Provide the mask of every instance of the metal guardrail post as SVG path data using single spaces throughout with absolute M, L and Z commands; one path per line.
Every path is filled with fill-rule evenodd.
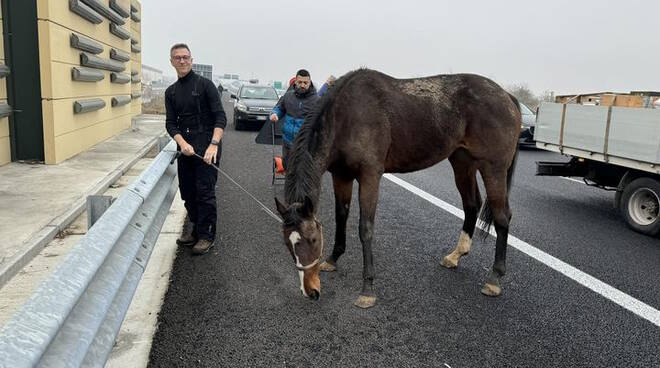
M 88 224 L 88 229 L 90 229 L 96 222 L 105 212 L 109 208 L 113 201 L 113 197 L 109 196 L 99 195 L 92 195 L 87 197 L 87 204 L 86 209 Z

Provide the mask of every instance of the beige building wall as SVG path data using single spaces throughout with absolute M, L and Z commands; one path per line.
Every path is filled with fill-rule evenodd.
M 134 105 L 139 98 L 131 99 L 132 93 L 140 88 L 140 83 L 131 82 L 131 73 L 134 68 L 134 59 L 141 59 L 140 53 L 132 52 L 131 39 L 138 42 L 135 46 L 141 47 L 140 26 L 131 15 L 125 17 L 118 13 L 125 23 L 117 26 L 130 35 L 130 39 L 124 39 L 110 32 L 112 21 L 98 12 L 103 21 L 96 25 L 70 9 L 70 1 L 56 0 L 37 0 L 37 5 L 43 120 L 45 163 L 56 164 L 83 151 L 100 142 L 109 138 L 130 127 L 131 117 L 142 110 Z M 97 0 L 110 10 L 110 1 L 130 14 L 132 8 L 140 9 L 139 2 L 132 0 Z M 100 58 L 101 62 L 121 67 L 123 70 L 107 70 L 97 65 L 83 66 L 81 53 Z M 71 44 L 71 36 L 87 41 L 99 49 L 96 54 L 76 48 Z M 73 73 L 80 70 L 90 72 L 103 79 L 96 81 L 84 81 L 74 80 Z M 113 60 L 110 52 L 131 56 L 129 61 Z M 90 111 L 76 111 L 75 106 L 88 106 Z M 113 106 L 113 99 L 120 102 Z
M 11 160 L 11 152 L 9 126 L 9 117 L 5 117 L 0 120 L 0 166 L 10 162 Z M 2 21 L 3 23 L 2 14 L 2 10 L 0 6 L 0 63 L 5 65 L 4 40 L 3 30 Z M 0 104 L 7 103 L 7 88 L 6 78 L 0 78 Z

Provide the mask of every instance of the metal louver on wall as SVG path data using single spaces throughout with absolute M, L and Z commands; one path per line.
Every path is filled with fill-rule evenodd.
M 69 9 L 73 12 L 92 23 L 97 24 L 102 23 L 103 19 L 101 15 L 88 6 L 84 4 L 79 0 L 69 0 Z
M 121 96 L 116 96 L 112 97 L 111 102 L 111 106 L 114 107 L 122 106 L 127 104 L 131 102 L 132 98 L 130 95 L 123 95 Z
M 130 32 L 126 30 L 120 26 L 116 24 L 111 22 L 110 25 L 110 33 L 111 33 L 120 38 L 124 40 L 126 40 L 130 39 Z
M 0 65 L 0 78 L 4 78 L 10 74 L 10 69 L 7 65 L 1 64 Z
M 89 112 L 98 110 L 103 108 L 107 105 L 104 100 L 99 98 L 92 99 L 78 100 L 74 102 L 74 113 L 76 114 Z
M 8 116 L 12 114 L 13 110 L 11 106 L 9 105 L 4 101 L 0 102 L 0 118 L 3 118 Z
M 130 61 L 130 54 L 120 50 L 113 48 L 110 51 L 110 58 L 116 60 L 123 62 L 127 62 Z
M 126 68 L 123 63 L 113 60 L 108 59 L 104 59 L 94 55 L 82 52 L 80 56 L 81 60 L 80 62 L 82 66 L 86 66 L 88 67 L 108 70 L 116 72 L 120 72 L 125 70 Z
M 95 82 L 103 80 L 105 76 L 103 72 L 97 69 L 88 68 L 82 67 L 72 67 L 72 78 L 74 81 L 91 82 Z
M 70 46 L 73 48 L 89 52 L 93 54 L 98 54 L 104 51 L 103 45 L 91 39 L 78 34 L 72 33 L 70 36 Z
M 122 7 L 123 6 L 116 1 L 118 0 L 110 0 L 109 3 L 110 8 L 114 10 L 117 14 L 124 18 L 128 18 L 130 15 L 130 9 L 126 9 Z
M 136 74 L 131 77 L 131 81 L 133 84 L 140 83 L 141 81 L 141 80 L 140 76 Z
M 133 92 L 131 95 L 131 98 L 134 99 L 140 98 L 142 96 L 141 93 L 137 92 Z
M 110 21 L 121 25 L 125 24 L 124 20 L 121 16 L 111 9 L 98 0 L 80 0 L 98 13 L 110 20 Z
M 141 21 L 140 17 L 137 12 L 136 10 L 135 12 L 131 12 L 131 19 L 135 22 L 139 22 Z
M 110 75 L 111 83 L 121 84 L 125 84 L 131 82 L 132 78 L 127 74 L 112 72 Z
M 141 50 L 140 46 L 136 44 L 132 44 L 131 47 L 131 51 L 134 53 L 140 53 L 141 51 Z

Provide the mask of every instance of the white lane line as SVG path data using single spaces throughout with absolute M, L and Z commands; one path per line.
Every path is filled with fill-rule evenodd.
M 660 327 L 660 311 L 627 294 L 566 263 L 556 258 L 509 234 L 508 239 L 508 244 L 518 250 L 593 291 L 644 319 L 648 320 L 656 326 Z M 465 219 L 463 211 L 453 206 L 399 178 L 391 174 L 385 174 L 383 177 L 439 207 L 461 219 Z M 495 236 L 494 229 L 491 229 L 490 235 Z
M 581 184 L 585 184 L 583 180 L 580 180 L 568 177 L 560 177 L 560 178 L 571 181 L 576 182 Z

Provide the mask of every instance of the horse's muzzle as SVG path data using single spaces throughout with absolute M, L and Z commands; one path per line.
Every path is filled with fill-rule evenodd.
M 315 290 L 312 290 L 309 294 L 309 298 L 315 301 L 319 300 L 320 296 L 320 295 L 319 291 Z

